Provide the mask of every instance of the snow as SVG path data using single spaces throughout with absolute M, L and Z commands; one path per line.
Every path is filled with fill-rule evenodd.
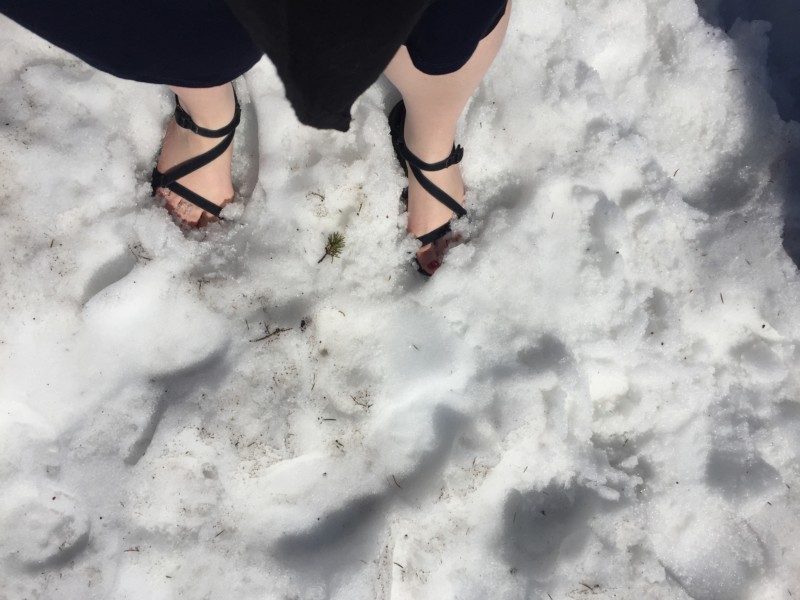
M 545 0 L 515 4 L 507 45 L 467 110 L 459 133 L 471 220 L 458 226 L 467 238 L 429 282 L 408 266 L 415 244 L 406 237 L 398 197 L 404 184 L 390 147 L 385 116 L 397 95 L 381 80 L 359 100 L 349 134 L 311 130 L 297 124 L 272 67 L 263 60 L 237 84 L 244 118 L 236 139 L 235 180 L 241 194 L 223 224 L 185 235 L 150 198 L 148 179 L 172 100 L 163 88 L 118 80 L 91 69 L 6 20 L 0 21 L 0 245 L 0 532 L 0 598 L 365 600 L 606 599 L 782 600 L 800 596 L 800 308 L 800 277 L 793 259 L 798 124 L 779 118 L 787 87 L 775 91 L 776 47 L 793 47 L 784 24 L 751 21 L 739 2 L 682 0 Z M 320 262 L 329 233 L 345 234 L 343 254 Z

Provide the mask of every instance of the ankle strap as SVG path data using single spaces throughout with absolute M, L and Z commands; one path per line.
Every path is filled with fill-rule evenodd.
M 174 114 L 176 124 L 182 128 L 187 129 L 200 136 L 210 138 L 219 138 L 228 135 L 234 131 L 240 122 L 241 110 L 235 91 L 234 90 L 235 110 L 234 115 L 230 123 L 219 129 L 214 130 L 201 127 L 194 122 L 190 116 L 180 105 L 177 95 L 175 97 L 176 108 Z
M 423 171 L 436 171 L 443 170 L 453 165 L 460 163 L 463 157 L 464 150 L 460 145 L 454 146 L 449 156 L 443 160 L 433 163 L 428 163 L 423 161 L 409 150 L 402 138 L 395 140 L 395 147 L 398 153 L 411 165 Z

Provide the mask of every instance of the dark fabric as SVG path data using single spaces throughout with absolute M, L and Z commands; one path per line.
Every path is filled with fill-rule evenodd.
M 57 46 L 73 54 L 96 68 L 122 78 L 145 82 L 193 87 L 209 87 L 229 82 L 245 72 L 259 60 L 262 54 L 222 0 L 0 0 L 0 12 Z
M 430 5 L 412 31 L 405 43 L 412 61 L 417 69 L 430 75 L 441 75 L 455 72 L 466 64 L 476 49 L 479 42 L 493 30 L 505 13 L 507 0 L 437 0 Z
M 192 87 L 210 87 L 231 81 L 251 68 L 265 51 L 273 62 L 300 121 L 313 127 L 348 130 L 351 105 L 380 75 L 400 46 L 405 43 L 417 68 L 432 75 L 456 71 L 469 59 L 480 39 L 489 33 L 502 15 L 506 0 L 239 0 L 0 0 L 0 12 L 42 37 L 101 70 L 123 78 L 145 82 Z
M 405 41 L 431 0 L 350 0 L 346 3 L 339 0 L 225 0 L 258 45 L 263 49 L 274 64 L 300 121 L 311 126 L 346 131 L 350 125 L 350 106 L 380 75 L 398 49 Z

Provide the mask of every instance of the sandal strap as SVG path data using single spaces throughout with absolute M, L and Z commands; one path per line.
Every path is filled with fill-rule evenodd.
M 428 163 L 423 161 L 412 152 L 406 145 L 403 139 L 397 139 L 398 153 L 409 163 L 421 170 L 428 171 L 436 171 L 443 170 L 451 166 L 460 163 L 463 157 L 463 149 L 460 145 L 454 146 L 449 156 L 443 160 L 433 163 Z
M 172 182 L 166 186 L 170 190 L 201 209 L 222 220 L 225 220 L 220 215 L 222 207 L 210 201 L 182 185 L 176 182 Z
M 400 152 L 399 145 L 404 138 L 405 108 L 404 103 L 401 99 L 391 110 L 388 118 L 393 147 L 397 161 L 406 176 L 408 175 L 408 167 L 406 161 Z
M 154 177 L 153 181 L 156 187 L 165 187 L 183 177 L 205 166 L 223 154 L 230 145 L 234 136 L 231 132 L 218 144 L 209 150 L 178 165 L 163 173 L 154 170 Z
M 209 150 L 178 165 L 163 173 L 154 168 L 151 179 L 153 194 L 159 187 L 165 187 L 201 209 L 219 218 L 222 207 L 216 204 L 178 183 L 177 180 L 204 167 L 219 157 L 228 149 L 234 138 L 234 132 L 240 121 L 241 115 L 241 108 L 234 90 L 235 110 L 233 118 L 227 125 L 219 129 L 213 130 L 201 127 L 196 124 L 180 105 L 177 96 L 174 116 L 177 125 L 203 137 L 212 138 L 225 137 L 220 142 Z
M 440 239 L 451 232 L 451 226 L 449 221 L 441 226 L 423 235 L 416 238 L 421 244 L 423 246 L 430 244 Z
M 232 120 L 226 125 L 218 129 L 210 129 L 202 127 L 196 124 L 191 117 L 181 106 L 177 94 L 175 97 L 175 106 L 174 116 L 177 125 L 194 133 L 203 137 L 212 138 L 217 138 L 226 136 L 233 132 L 239 124 L 241 116 L 241 109 L 234 89 L 235 111 Z
M 466 209 L 440 188 L 428 179 L 416 165 L 412 164 L 409 166 L 414 176 L 423 188 L 432 196 L 442 204 L 456 214 L 459 219 L 467 214 Z
M 460 218 L 467 214 L 466 209 L 448 194 L 432 182 L 428 177 L 424 175 L 423 171 L 433 172 L 445 169 L 462 161 L 464 151 L 462 147 L 454 145 L 450 155 L 443 160 L 432 163 L 425 162 L 414 154 L 406 145 L 403 132 L 406 113 L 402 99 L 392 110 L 389 117 L 390 127 L 394 149 L 402 168 L 407 173 L 407 165 L 423 189 Z

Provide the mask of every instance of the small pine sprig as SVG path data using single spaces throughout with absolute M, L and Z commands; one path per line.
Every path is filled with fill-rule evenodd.
M 330 256 L 332 260 L 340 255 L 345 245 L 345 237 L 339 232 L 334 232 L 328 236 L 325 248 L 325 252 L 322 257 L 318 260 L 318 264 L 322 262 L 326 257 Z

